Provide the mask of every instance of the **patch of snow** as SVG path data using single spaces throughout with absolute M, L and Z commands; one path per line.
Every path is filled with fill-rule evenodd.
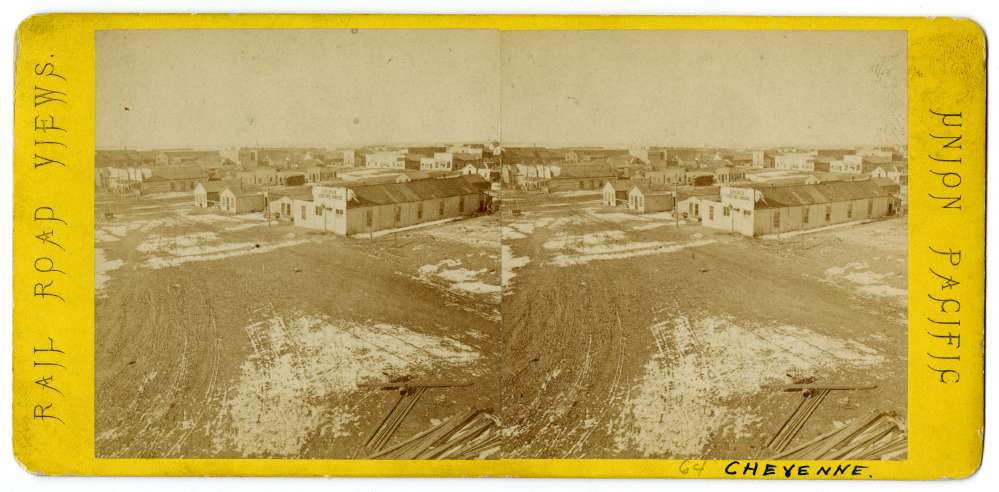
M 121 238 L 119 236 L 112 234 L 103 229 L 96 229 L 94 235 L 94 239 L 95 243 L 110 242 L 117 241 Z
M 611 213 L 592 213 L 591 215 L 598 220 L 608 222 L 620 223 L 624 222 L 645 220 L 644 219 L 636 215 L 618 212 L 613 212 Z
M 221 408 L 227 419 L 227 428 L 217 430 L 213 438 L 216 451 L 234 450 L 248 457 L 273 456 L 297 456 L 311 434 L 323 425 L 322 434 L 328 439 L 361 433 L 367 429 L 356 429 L 358 415 L 368 410 L 358 400 L 358 383 L 384 381 L 386 373 L 434 374 L 471 365 L 480 355 L 471 347 L 452 339 L 423 334 L 405 326 L 369 322 L 364 324 L 315 316 L 291 315 L 273 317 L 246 327 L 246 331 L 253 343 L 253 352 L 242 365 L 238 382 Z
M 544 248 L 550 250 L 557 250 L 569 248 L 574 246 L 578 248 L 586 246 L 590 246 L 606 244 L 607 242 L 624 240 L 626 236 L 624 232 L 620 230 L 608 230 L 580 235 L 565 235 L 546 241 L 543 245 Z
M 115 260 L 109 260 L 106 256 L 104 250 L 100 248 L 94 248 L 95 280 L 94 288 L 97 293 L 103 290 L 110 278 L 110 272 L 120 268 L 125 262 L 119 259 Z
M 698 240 L 700 241 L 677 242 L 661 242 L 657 241 L 649 242 L 628 243 L 613 245 L 607 245 L 597 248 L 580 248 L 576 251 L 582 254 L 560 254 L 555 256 L 550 260 L 551 264 L 561 267 L 584 265 L 593 261 L 617 260 L 650 255 L 673 253 L 685 249 L 699 247 L 714 243 L 716 240 Z
M 192 262 L 214 261 L 229 258 L 270 252 L 279 249 L 305 243 L 309 240 L 301 239 L 264 244 L 246 243 L 228 243 L 212 246 L 186 248 L 168 252 L 177 254 L 177 256 L 168 257 L 154 256 L 144 261 L 143 266 L 155 269 L 178 266 Z
M 639 231 L 645 231 L 663 227 L 669 224 L 665 223 L 647 223 L 645 224 L 641 224 L 633 226 L 629 229 Z
M 842 223 L 821 227 L 809 229 L 793 231 L 785 233 L 779 233 L 763 235 L 759 236 L 760 239 L 769 240 L 778 240 L 815 233 L 854 226 L 869 223 L 869 220 L 861 220 L 859 221 L 855 221 Z
M 433 279 L 440 279 L 450 283 L 449 290 L 465 293 L 498 295 L 501 291 L 501 287 L 481 282 L 477 278 L 488 270 L 484 269 L 472 270 L 461 267 L 462 263 L 458 260 L 450 259 L 445 259 L 435 264 L 422 265 L 418 270 L 420 278 L 424 281 L 432 283 Z
M 453 290 L 477 294 L 488 294 L 497 295 L 502 292 L 502 288 L 499 286 L 477 282 L 459 282 L 452 285 L 451 288 Z
M 403 227 L 391 229 L 385 229 L 369 233 L 361 233 L 355 235 L 359 237 L 381 237 L 389 234 L 407 231 L 451 222 L 460 218 L 454 217 L 440 220 L 421 223 Z
M 268 225 L 265 223 L 245 223 L 243 224 L 239 224 L 225 227 L 224 230 L 232 232 L 245 230 Z
M 175 236 L 168 236 L 150 235 L 141 243 L 136 246 L 136 250 L 140 252 L 158 252 L 169 251 L 177 255 L 192 254 L 196 254 L 202 251 L 201 246 L 219 240 L 215 232 L 201 232 Z
M 528 238 L 525 234 L 520 232 L 512 227 L 502 227 L 502 232 L 501 232 L 503 240 L 516 240 Z
M 530 261 L 530 257 L 526 256 L 514 256 L 511 247 L 503 244 L 502 248 L 501 261 L 502 268 L 501 275 L 501 284 L 504 288 L 509 286 L 512 280 L 516 275 L 513 270 L 526 266 Z M 511 292 L 508 288 L 505 292 L 509 293 Z
M 636 449 L 646 456 L 682 458 L 699 456 L 712 439 L 720 436 L 745 434 L 748 427 L 759 420 L 752 410 L 740 405 L 740 399 L 758 391 L 761 385 L 786 381 L 786 373 L 807 372 L 821 367 L 824 373 L 845 365 L 854 368 L 874 367 L 885 360 L 884 355 L 859 342 L 832 338 L 801 327 L 786 325 L 772 326 L 740 326 L 725 318 L 707 316 L 696 320 L 681 315 L 675 319 L 654 324 L 650 328 L 659 351 L 645 366 L 645 375 L 625 405 L 624 423 L 634 432 L 616 432 L 615 437 L 618 449 Z
M 826 269 L 823 281 L 835 285 L 840 285 L 844 284 L 855 289 L 856 293 L 864 297 L 874 296 L 875 297 L 892 298 L 899 302 L 903 302 L 907 300 L 908 293 L 907 289 L 894 285 L 889 285 L 887 281 L 893 278 L 900 278 L 904 282 L 904 276 L 892 273 L 877 273 L 870 270 L 868 264 L 863 262 L 853 262 L 841 267 L 830 267 Z

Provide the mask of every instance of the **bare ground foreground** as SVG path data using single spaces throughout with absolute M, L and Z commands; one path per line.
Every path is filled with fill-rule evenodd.
M 893 412 L 904 421 L 906 405 L 906 223 L 904 217 L 776 239 L 750 239 L 683 222 L 678 225 L 668 213 L 636 215 L 600 206 L 599 194 L 567 193 L 551 195 L 523 195 L 522 214 L 503 217 L 503 417 L 507 427 L 505 457 L 672 458 L 749 458 L 770 456 L 764 447 L 802 398 L 797 394 L 762 388 L 808 378 L 827 384 L 876 385 L 877 390 L 832 392 L 806 423 L 794 444 L 800 443 L 876 412 Z
M 165 194 L 158 197 L 120 201 L 98 196 L 95 236 L 96 303 L 95 322 L 95 432 L 97 457 L 365 457 L 364 441 L 399 396 L 392 391 L 362 388 L 358 384 L 400 380 L 469 382 L 470 386 L 428 390 L 396 432 L 393 443 L 471 408 L 498 408 L 499 305 L 499 237 L 496 217 L 482 217 L 371 238 L 356 239 L 313 233 L 285 224 L 270 224 L 259 214 L 228 216 L 192 208 L 189 195 Z
M 229 216 L 192 208 L 188 194 L 122 201 L 98 196 L 95 236 L 95 442 L 97 457 L 257 457 L 362 458 L 371 454 L 363 443 L 396 402 L 396 392 L 366 388 L 362 384 L 399 380 L 467 383 L 471 386 L 429 389 L 389 442 L 395 443 L 472 409 L 491 409 L 504 425 L 503 451 L 478 457 L 586 458 L 750 458 L 771 456 L 765 446 L 802 397 L 764 387 L 809 378 L 824 384 L 877 385 L 876 390 L 832 392 L 793 441 L 800 443 L 879 411 L 906 414 L 906 225 L 904 217 L 775 239 L 750 239 L 675 220 L 668 213 L 639 215 L 600 206 L 597 193 L 523 194 L 522 214 L 478 217 L 372 237 L 344 238 L 267 222 L 260 214 Z

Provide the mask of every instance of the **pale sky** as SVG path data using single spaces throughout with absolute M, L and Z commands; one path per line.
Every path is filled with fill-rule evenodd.
M 499 132 L 499 32 L 489 30 L 281 30 L 196 30 L 98 31 L 96 36 L 97 148 L 211 147 L 269 145 L 304 145 L 331 146 L 371 143 L 422 143 L 497 140 Z
M 736 146 L 899 144 L 907 140 L 906 35 L 903 31 L 520 31 L 503 33 L 503 144 L 675 145 Z
M 532 31 L 455 30 L 188 30 L 98 31 L 97 36 L 97 148 L 132 148 L 312 145 L 328 147 L 377 143 L 419 144 L 500 140 L 507 145 L 641 145 L 755 147 L 786 145 L 817 146 L 896 145 L 907 139 L 906 36 L 903 31 Z

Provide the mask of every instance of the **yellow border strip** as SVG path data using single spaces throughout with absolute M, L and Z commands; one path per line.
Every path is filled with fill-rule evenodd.
M 859 461 L 840 479 L 931 479 L 963 477 L 975 472 L 982 456 L 984 387 L 985 41 L 982 30 L 969 20 L 912 18 L 718 17 L 423 15 L 297 15 L 53 14 L 30 17 L 19 27 L 15 89 L 14 216 L 13 444 L 17 459 L 31 472 L 50 474 L 147 475 L 521 476 L 530 477 L 691 477 L 744 478 L 745 461 L 733 466 L 729 460 L 615 460 L 377 461 L 254 459 L 95 459 L 93 427 L 93 259 L 94 31 L 106 29 L 365 28 L 594 29 L 671 29 L 906 30 L 908 35 L 910 188 L 909 349 L 909 459 L 896 462 Z M 777 472 L 762 478 L 785 478 L 784 466 L 795 465 L 790 478 L 813 479 L 819 466 L 844 462 L 759 462 L 757 479 L 771 463 Z M 48 377 L 64 395 L 43 388 L 39 380 Z M 47 272 L 48 262 L 47 258 L 63 273 Z M 961 251 L 959 256 L 932 252 Z M 807 464 L 809 475 L 797 474 Z M 54 125 L 67 131 L 45 130 Z

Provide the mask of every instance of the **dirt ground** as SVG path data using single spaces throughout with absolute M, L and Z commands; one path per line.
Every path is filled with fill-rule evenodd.
M 258 457 L 355 458 L 367 456 L 364 440 L 396 401 L 395 393 L 358 386 L 404 378 L 473 384 L 427 392 L 400 428 L 393 443 L 470 408 L 492 408 L 505 425 L 504 457 L 673 458 L 766 458 L 765 445 L 800 400 L 800 395 L 763 388 L 810 376 L 820 382 L 878 386 L 874 391 L 834 392 L 811 418 L 795 442 L 801 442 L 875 411 L 895 411 L 904 421 L 906 405 L 906 222 L 897 218 L 780 239 L 750 239 L 675 220 L 669 213 L 638 215 L 601 206 L 598 193 L 520 194 L 522 214 L 471 218 L 370 238 L 346 238 L 307 231 L 254 214 L 231 216 L 193 208 L 186 196 L 118 200 L 98 196 L 95 235 L 95 431 L 98 457 Z
M 468 408 L 499 408 L 499 249 L 498 217 L 480 217 L 369 239 L 354 239 L 308 232 L 285 223 L 269 223 L 259 214 L 232 216 L 192 208 L 189 197 L 168 195 L 124 200 L 98 196 L 95 236 L 95 428 L 97 457 L 264 457 L 343 458 L 367 456 L 362 443 L 398 397 L 393 391 L 360 388 L 358 384 L 400 379 L 469 382 L 472 386 L 429 390 L 396 433 L 398 441 Z
M 668 214 L 635 215 L 601 206 L 599 194 L 506 194 L 520 200 L 521 215 L 504 214 L 503 375 L 503 418 L 507 425 L 506 457 L 673 458 L 752 458 L 768 456 L 764 447 L 802 397 L 764 387 L 792 383 L 792 377 L 816 377 L 816 382 L 878 386 L 874 391 L 835 391 L 809 420 L 795 442 L 802 442 L 876 410 L 897 412 L 904 421 L 906 406 L 906 219 L 895 218 L 776 240 L 750 239 L 675 220 Z

